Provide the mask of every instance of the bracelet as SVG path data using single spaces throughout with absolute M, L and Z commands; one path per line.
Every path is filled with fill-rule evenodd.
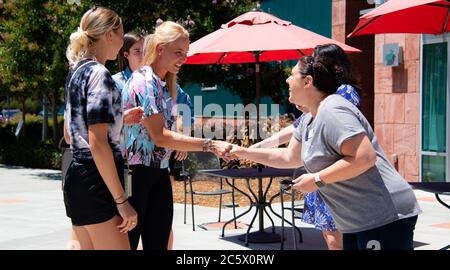
M 115 203 L 116 202 L 120 199 L 123 198 L 127 198 L 126 194 L 124 192 L 122 195 L 116 198 L 114 198 Z
M 206 138 L 204 141 L 202 148 L 202 151 L 205 152 L 206 152 L 210 151 L 211 145 L 212 144 L 212 140 L 210 138 Z
M 119 202 L 121 203 L 116 202 L 116 205 L 121 205 L 128 201 L 128 199 L 123 200 L 125 201 Z

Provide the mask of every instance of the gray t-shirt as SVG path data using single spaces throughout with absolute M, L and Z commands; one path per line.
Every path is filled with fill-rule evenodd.
M 294 132 L 294 137 L 303 144 L 301 156 L 306 170 L 310 173 L 314 173 L 330 166 L 343 157 L 340 150 L 344 141 L 360 133 L 365 133 L 371 141 L 377 155 L 376 165 L 358 176 L 344 181 L 326 185 L 318 190 L 335 221 L 338 229 L 343 233 L 355 233 L 379 227 L 398 220 L 414 216 L 421 213 L 420 209 L 412 189 L 409 185 L 390 163 L 383 152 L 371 127 L 367 120 L 353 104 L 339 95 L 334 94 L 329 96 L 324 100 L 314 122 L 311 114 L 306 114 L 301 123 Z

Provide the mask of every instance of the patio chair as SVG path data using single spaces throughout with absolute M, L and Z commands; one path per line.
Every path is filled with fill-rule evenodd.
M 296 190 L 292 188 L 292 180 L 298 178 L 301 174 L 307 173 L 303 166 L 298 168 L 294 171 L 292 179 L 284 179 L 280 181 L 280 190 L 281 212 L 282 216 L 281 221 L 281 250 L 285 249 L 284 248 L 284 238 L 285 232 L 284 227 L 285 219 L 284 211 L 287 210 L 291 211 L 292 233 L 293 241 L 294 245 L 294 249 L 297 250 L 297 236 L 296 231 L 298 231 L 299 237 L 299 242 L 302 243 L 303 241 L 301 232 L 299 228 L 295 226 L 295 219 L 301 219 L 304 211 L 304 201 L 296 204 L 295 199 L 296 194 Z M 284 207 L 284 202 L 283 195 L 287 195 L 291 198 L 289 207 Z
M 221 222 L 222 196 L 228 194 L 232 194 L 232 199 L 233 215 L 236 219 L 234 189 L 224 189 L 223 184 L 223 178 L 217 178 L 204 175 L 198 174 L 198 170 L 217 169 L 221 169 L 220 161 L 214 153 L 206 152 L 190 152 L 185 160 L 182 161 L 182 170 L 180 174 L 183 178 L 184 182 L 184 224 L 186 224 L 187 195 L 190 194 L 191 199 L 192 221 L 193 231 L 195 231 L 194 206 L 194 196 L 198 195 L 203 196 L 220 196 L 219 207 L 219 213 L 218 222 Z M 197 182 L 200 181 L 208 181 L 217 183 L 217 189 L 209 191 L 196 191 L 193 187 L 193 182 Z M 189 186 L 189 189 L 186 187 Z M 236 229 L 236 222 L 235 227 Z

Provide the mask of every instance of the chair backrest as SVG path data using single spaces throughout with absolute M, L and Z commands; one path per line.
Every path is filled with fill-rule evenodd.
M 189 152 L 188 156 L 182 163 L 183 171 L 188 172 L 191 178 L 194 178 L 196 175 L 198 170 L 215 169 L 221 169 L 220 159 L 214 154 L 210 152 Z

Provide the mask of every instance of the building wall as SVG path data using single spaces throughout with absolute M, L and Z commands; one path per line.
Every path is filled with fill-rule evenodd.
M 373 126 L 374 114 L 374 66 L 367 63 L 374 63 L 374 36 L 360 36 L 348 39 L 347 36 L 356 26 L 358 22 L 360 10 L 367 9 L 373 7 L 363 0 L 332 0 L 332 39 L 342 42 L 362 50 L 362 53 L 357 53 L 348 55 L 352 65 L 353 73 L 361 90 L 361 111 Z
M 317 1 L 305 0 L 262 0 L 261 3 L 261 7 L 263 11 L 274 15 L 285 20 L 291 21 L 295 25 L 327 37 L 331 37 L 332 5 L 332 0 L 321 0 Z
M 420 131 L 419 127 L 420 113 L 419 75 L 420 67 L 420 35 L 414 34 L 382 34 L 375 36 L 375 132 L 385 152 L 402 176 L 409 181 L 418 181 L 419 177 L 419 139 Z M 398 43 L 403 49 L 403 65 L 396 67 L 385 67 L 383 64 L 382 54 L 383 44 L 388 44 L 390 43 Z
M 402 176 L 409 181 L 419 181 L 419 122 L 420 112 L 419 108 L 420 100 L 419 90 L 420 50 L 420 35 L 412 34 L 385 34 L 364 36 L 347 39 L 346 37 L 355 27 L 358 20 L 360 10 L 375 7 L 362 0 L 333 0 L 332 23 L 332 38 L 363 50 L 361 54 L 355 56 L 351 59 L 354 72 L 359 76 L 363 88 L 362 101 L 362 111 L 373 125 L 377 137 L 385 153 Z M 398 43 L 403 49 L 403 65 L 396 67 L 384 67 L 382 55 L 383 44 Z

